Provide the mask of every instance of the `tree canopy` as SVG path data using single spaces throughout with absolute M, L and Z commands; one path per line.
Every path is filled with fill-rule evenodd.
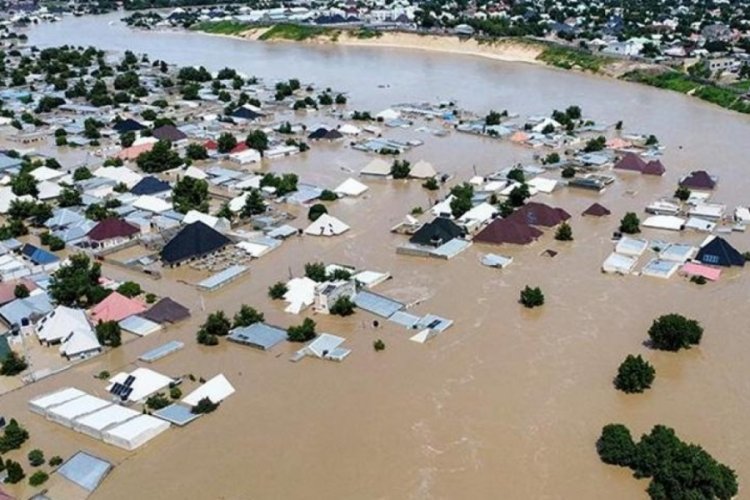
M 639 355 L 638 356 L 628 355 L 619 367 L 617 375 L 614 382 L 616 388 L 627 393 L 640 393 L 651 387 L 655 377 L 655 370 L 651 364 L 645 360 Z
M 316 324 L 311 318 L 304 318 L 302 325 L 290 326 L 287 331 L 288 340 L 292 342 L 305 342 L 313 339 L 316 335 Z
M 94 305 L 102 300 L 108 295 L 108 291 L 100 286 L 101 268 L 100 264 L 91 262 L 88 256 L 84 254 L 76 254 L 71 256 L 68 264 L 62 266 L 51 276 L 48 291 L 56 303 L 64 306 L 85 308 Z
M 673 351 L 677 351 L 681 349 L 688 349 L 693 345 L 699 345 L 703 334 L 703 329 L 697 321 L 685 318 L 684 316 L 677 314 L 668 314 L 659 317 L 652 324 L 648 331 L 649 336 L 653 347 L 660 350 Z
M 208 183 L 202 179 L 197 179 L 193 177 L 185 176 L 178 181 L 173 188 L 172 199 L 175 210 L 181 213 L 186 213 L 191 210 L 195 210 L 206 213 L 209 207 Z
M 183 161 L 177 152 L 172 149 L 169 141 L 160 140 L 156 142 L 151 150 L 142 153 L 137 157 L 136 162 L 140 169 L 147 173 L 157 173 L 176 168 L 182 165 Z

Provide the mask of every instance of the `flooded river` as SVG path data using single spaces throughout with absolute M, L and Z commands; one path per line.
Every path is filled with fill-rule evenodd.
M 645 498 L 646 483 L 599 461 L 593 445 L 604 423 L 623 422 L 638 436 L 659 422 L 673 427 L 683 439 L 696 442 L 739 473 L 741 490 L 750 476 L 750 362 L 748 271 L 726 271 L 719 283 L 698 287 L 676 276 L 670 280 L 602 275 L 598 269 L 613 247 L 608 239 L 624 211 L 640 212 L 648 201 L 673 193 L 678 178 L 692 169 L 704 168 L 721 177 L 714 199 L 732 206 L 750 203 L 747 169 L 750 119 L 674 94 L 626 83 L 529 65 L 402 50 L 255 43 L 193 34 L 132 32 L 109 17 L 71 19 L 31 30 L 29 42 L 43 46 L 72 43 L 114 50 L 128 49 L 179 64 L 202 64 L 213 70 L 228 66 L 267 79 L 294 77 L 351 92 L 351 108 L 377 111 L 397 102 L 456 98 L 460 106 L 479 112 L 506 108 L 528 116 L 578 103 L 586 116 L 605 124 L 624 119 L 626 131 L 656 134 L 667 148 L 662 160 L 669 172 L 662 178 L 619 175 L 616 184 L 600 196 L 571 190 L 537 198 L 573 213 L 574 243 L 556 243 L 549 231 L 536 244 L 525 248 L 474 247 L 448 262 L 395 255 L 402 238 L 388 232 L 414 205 L 429 206 L 429 194 L 416 183 L 368 182 L 371 188 L 364 199 L 336 202 L 330 211 L 353 227 L 346 235 L 326 241 L 310 237 L 290 240 L 278 250 L 253 263 L 249 275 L 215 293 L 203 295 L 176 280 L 189 277 L 186 270 L 168 272 L 163 280 L 144 282 L 146 290 L 175 298 L 194 309 L 192 319 L 53 377 L 0 398 L 1 413 L 18 416 L 48 456 L 84 449 L 113 461 L 117 466 L 92 498 L 235 499 L 622 499 Z M 345 337 L 353 353 L 341 364 L 306 359 L 296 364 L 288 363 L 293 344 L 266 354 L 224 342 L 217 348 L 200 348 L 194 341 L 196 326 L 215 308 L 232 314 L 245 302 L 264 311 L 269 322 L 284 326 L 301 322 L 265 296 L 268 286 L 316 259 L 391 272 L 395 278 L 376 290 L 412 303 L 417 313 L 434 313 L 456 320 L 453 328 L 424 346 L 408 341 L 409 332 L 388 323 L 374 330 L 371 317 L 362 311 L 347 319 L 316 317 L 319 329 Z M 154 364 L 154 369 L 173 376 L 189 373 L 208 378 L 222 371 L 238 390 L 217 412 L 182 429 L 172 429 L 132 455 L 45 421 L 25 409 L 28 398 L 70 384 L 103 396 L 103 384 L 92 377 L 101 370 L 125 367 L 145 351 L 170 339 L 183 339 L 187 348 Z M 412 130 L 397 133 L 426 140 L 406 158 L 430 160 L 438 170 L 464 177 L 531 160 L 533 151 L 508 144 L 456 134 L 446 138 L 423 136 Z M 365 155 L 340 146 L 315 146 L 309 154 L 273 163 L 272 170 L 298 172 L 302 180 L 334 186 L 370 160 Z M 642 345 L 652 318 L 673 311 L 699 319 L 706 329 L 701 347 L 677 354 L 653 352 Z M 657 368 L 655 387 L 643 395 L 624 395 L 613 388 L 612 379 L 620 362 L 629 354 L 643 354 Z M 540 310 L 528 311 L 517 304 L 519 290 L 526 284 L 541 286 L 548 301 Z M 482 267 L 478 259 L 489 250 L 512 256 L 516 261 L 503 272 Z M 583 219 L 579 213 L 596 199 L 614 212 L 602 220 Z M 675 234 L 646 230 L 643 236 L 697 243 L 704 237 L 696 233 Z M 741 250 L 750 248 L 749 235 L 733 234 L 727 238 Z M 380 337 L 388 344 L 384 352 L 374 353 L 371 342 Z M 547 247 L 560 252 L 556 258 L 539 256 Z M 123 279 L 127 272 L 108 268 L 106 274 Z

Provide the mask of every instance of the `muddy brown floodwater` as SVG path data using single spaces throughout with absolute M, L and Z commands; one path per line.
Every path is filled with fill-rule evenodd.
M 750 397 L 747 271 L 727 271 L 719 283 L 698 287 L 681 278 L 616 277 L 600 274 L 600 264 L 613 248 L 608 239 L 625 210 L 641 212 L 647 202 L 672 193 L 680 175 L 704 167 L 721 178 L 714 199 L 732 206 L 749 203 L 747 174 L 749 119 L 673 94 L 629 84 L 531 66 L 409 51 L 263 44 L 184 34 L 134 34 L 119 25 L 108 26 L 111 17 L 71 19 L 31 31 L 30 42 L 46 46 L 72 42 L 143 52 L 178 63 L 205 64 L 213 69 L 228 65 L 265 77 L 297 77 L 350 90 L 352 107 L 377 110 L 402 100 L 452 97 L 475 112 L 507 108 L 524 114 L 543 113 L 574 103 L 588 116 L 606 124 L 623 118 L 626 130 L 657 134 L 666 148 L 663 160 L 669 172 L 661 179 L 618 174 L 618 183 L 601 195 L 567 190 L 536 198 L 571 212 L 575 242 L 557 243 L 549 231 L 533 246 L 521 248 L 474 247 L 448 262 L 395 255 L 402 238 L 387 231 L 415 205 L 428 206 L 430 196 L 418 183 L 367 181 L 370 191 L 361 200 L 336 202 L 330 211 L 353 229 L 334 239 L 292 238 L 276 251 L 251 264 L 251 273 L 217 292 L 200 295 L 194 288 L 177 282 L 187 270 L 169 271 L 163 280 L 143 282 L 146 289 L 179 300 L 193 309 L 192 320 L 135 342 L 58 375 L 0 398 L 2 413 L 18 417 L 49 456 L 84 449 L 113 461 L 117 466 L 92 498 L 355 499 L 621 499 L 644 498 L 647 482 L 634 480 L 627 471 L 600 463 L 593 445 L 603 424 L 625 422 L 637 436 L 659 422 L 675 428 L 683 439 L 696 442 L 737 471 L 742 486 L 750 475 Z M 294 365 L 287 360 L 296 346 L 288 344 L 266 354 L 225 342 L 214 348 L 198 347 L 193 335 L 208 311 L 223 309 L 232 315 L 245 302 L 264 311 L 269 322 L 284 326 L 302 321 L 266 297 L 267 287 L 314 259 L 391 272 L 394 278 L 376 290 L 409 302 L 422 301 L 413 310 L 455 319 L 455 326 L 425 346 L 408 341 L 408 331 L 384 322 L 375 331 L 370 314 L 360 312 L 346 319 L 315 316 L 320 330 L 344 336 L 353 353 L 341 364 L 306 359 Z M 155 363 L 153 369 L 175 376 L 190 373 L 208 378 L 222 371 L 238 390 L 212 416 L 166 433 L 134 453 L 126 453 L 50 423 L 26 410 L 28 398 L 70 384 L 103 396 L 104 386 L 91 375 L 124 367 L 148 349 L 172 339 L 184 340 L 187 348 Z M 532 150 L 454 133 L 449 138 L 423 137 L 413 131 L 398 132 L 427 142 L 406 155 L 409 160 L 428 159 L 441 171 L 464 178 L 532 159 Z M 272 163 L 272 171 L 296 171 L 303 180 L 334 186 L 349 175 L 341 167 L 361 168 L 370 158 L 342 146 L 315 147 L 311 154 Z M 642 345 L 652 319 L 672 311 L 699 319 L 706 329 L 701 347 L 677 354 L 653 352 Z M 617 366 L 630 352 L 643 354 L 658 371 L 655 386 L 643 395 L 628 396 L 613 389 L 612 380 Z M 540 310 L 528 311 L 517 304 L 518 291 L 527 284 L 541 286 L 548 300 Z M 515 263 L 501 272 L 480 266 L 479 257 L 488 250 L 511 255 Z M 698 243 L 704 236 L 644 230 L 644 237 Z M 605 219 L 581 218 L 580 213 L 595 199 L 614 213 Z M 727 236 L 740 249 L 750 248 L 748 234 Z M 381 337 L 388 349 L 376 354 L 371 342 Z M 126 278 L 126 271 L 106 268 L 111 277 Z M 539 256 L 547 247 L 560 252 L 555 258 Z

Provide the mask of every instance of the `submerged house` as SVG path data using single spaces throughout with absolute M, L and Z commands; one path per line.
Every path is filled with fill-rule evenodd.
M 529 202 L 517 210 L 506 219 L 519 223 L 534 226 L 554 227 L 570 219 L 571 215 L 561 208 L 554 208 L 542 203 L 533 202 Z
M 745 257 L 723 238 L 716 236 L 701 247 L 695 259 L 704 264 L 727 267 L 736 266 L 744 267 L 745 263 Z
M 131 240 L 140 233 L 140 228 L 121 219 L 115 218 L 108 218 L 101 221 L 88 233 L 87 237 L 92 248 L 97 249 L 103 249 L 115 247 L 123 244 Z
M 454 239 L 464 237 L 465 233 L 464 229 L 448 218 L 442 217 L 437 217 L 432 221 L 423 225 L 420 229 L 415 232 L 409 240 L 412 244 L 438 247 Z
M 589 216 L 600 217 L 610 215 L 611 211 L 607 208 L 600 204 L 595 202 L 591 205 L 584 211 L 582 213 L 583 216 Z
M 646 162 L 638 155 L 636 153 L 628 152 L 616 163 L 613 168 L 617 170 L 624 170 L 629 171 L 642 172 L 646 166 Z
M 203 257 L 221 250 L 232 242 L 228 237 L 205 224 L 202 222 L 198 221 L 186 226 L 165 245 L 161 252 L 161 259 L 164 263 L 172 266 L 177 265 L 185 261 Z
M 540 230 L 529 225 L 507 218 L 505 219 L 496 219 L 481 231 L 474 237 L 474 241 L 482 243 L 493 244 L 509 244 L 524 245 L 532 243 L 536 240 L 543 234 Z
M 716 177 L 712 176 L 706 171 L 701 170 L 691 172 L 690 174 L 682 178 L 679 182 L 679 186 L 694 190 L 714 190 L 717 181 Z
M 339 280 L 337 281 L 330 281 L 321 283 L 316 286 L 313 306 L 316 312 L 326 314 L 330 314 L 330 309 L 341 297 L 347 297 L 354 299 L 356 292 L 355 280 Z

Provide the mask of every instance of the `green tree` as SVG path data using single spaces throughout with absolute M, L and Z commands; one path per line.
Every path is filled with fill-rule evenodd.
M 256 323 L 263 322 L 265 319 L 263 313 L 250 306 L 243 304 L 238 312 L 234 315 L 232 328 L 246 327 Z
M 130 131 L 126 132 L 120 136 L 120 142 L 122 147 L 125 148 L 132 146 L 136 139 L 135 133 L 133 131 Z
M 5 481 L 10 484 L 16 484 L 23 480 L 26 476 L 21 464 L 10 459 L 5 462 L 5 467 L 7 476 Z
M 555 235 L 555 239 L 559 241 L 572 241 L 573 239 L 572 228 L 567 222 L 563 222 L 557 229 Z
M 322 204 L 318 203 L 311 206 L 308 211 L 308 220 L 314 221 L 324 214 L 328 213 L 327 207 Z
M 411 170 L 411 166 L 409 162 L 405 160 L 394 160 L 394 161 L 391 167 L 390 174 L 394 179 L 404 179 L 408 177 Z
M 117 347 L 121 345 L 121 328 L 118 322 L 114 321 L 108 321 L 104 322 L 100 321 L 95 327 L 97 338 L 102 345 L 107 345 L 113 347 Z
M 142 291 L 140 284 L 132 281 L 126 281 L 119 285 L 117 292 L 127 297 L 132 298 L 141 295 Z
M 690 198 L 691 194 L 691 192 L 689 188 L 683 186 L 679 186 L 675 192 L 673 196 L 681 201 L 686 201 Z
M 205 414 L 210 413 L 214 411 L 219 407 L 219 403 L 215 403 L 211 401 L 208 397 L 204 397 L 190 410 L 194 414 Z
M 82 203 L 82 199 L 81 194 L 77 189 L 70 187 L 66 187 L 62 189 L 58 198 L 58 205 L 61 207 L 66 207 L 77 206 Z
M 529 189 L 527 184 L 523 183 L 513 188 L 509 194 L 508 199 L 509 203 L 514 207 L 519 207 L 521 206 L 526 202 L 524 201 L 530 197 Z
M 244 217 L 249 217 L 265 213 L 266 209 L 266 205 L 260 190 L 256 189 L 251 189 L 247 194 L 241 215 Z
M 287 334 L 289 342 L 305 342 L 313 339 L 316 335 L 316 324 L 311 318 L 304 318 L 302 325 L 290 326 L 287 330 Z
M 62 266 L 52 274 L 48 288 L 48 292 L 57 304 L 72 307 L 86 308 L 96 304 L 107 296 L 107 292 L 98 284 L 101 276 L 101 264 L 91 262 L 86 254 L 76 254 L 71 256 L 68 264 Z
M 660 350 L 671 351 L 678 351 L 681 349 L 688 349 L 693 345 L 699 345 L 703 334 L 703 327 L 695 320 L 688 319 L 681 315 L 673 313 L 661 316 L 654 321 L 648 331 L 653 347 Z
M 145 403 L 147 407 L 154 411 L 159 410 L 164 408 L 170 405 L 171 401 L 162 393 L 157 393 L 147 398 Z
M 229 332 L 231 328 L 231 323 L 223 311 L 217 311 L 210 314 L 209 315 L 201 327 L 207 334 L 217 336 L 226 336 Z
M 439 189 L 439 184 L 437 180 L 433 177 L 431 177 L 426 180 L 422 185 L 425 189 L 433 191 Z
M 226 132 L 221 134 L 217 140 L 217 148 L 220 153 L 228 153 L 237 146 L 237 140 L 235 136 L 228 132 Z
M 305 276 L 314 281 L 319 283 L 324 282 L 328 280 L 328 276 L 326 270 L 325 264 L 321 262 L 311 262 L 304 265 Z
M 14 294 L 15 298 L 24 298 L 29 297 L 30 293 L 30 292 L 27 286 L 23 283 L 19 283 L 15 286 L 14 290 Z
M 143 152 L 137 157 L 136 162 L 140 169 L 147 173 L 156 173 L 177 168 L 184 163 L 177 152 L 171 149 L 171 145 L 169 141 L 160 141 L 156 142 L 150 151 Z
M 507 179 L 517 182 L 522 184 L 525 183 L 525 174 L 521 168 L 514 168 L 509 171 L 507 175 Z
M 655 370 L 651 364 L 646 361 L 639 355 L 638 356 L 628 355 L 619 367 L 617 375 L 614 382 L 615 387 L 620 390 L 627 393 L 640 393 L 651 387 L 655 377 Z
M 93 175 L 87 167 L 79 167 L 74 170 L 73 176 L 73 180 L 77 182 L 89 179 L 93 177 Z
M 5 427 L 3 435 L 0 439 L 0 454 L 4 454 L 12 450 L 18 449 L 29 439 L 29 432 L 19 424 L 15 419 L 11 419 L 7 426 Z
M 251 148 L 258 151 L 263 155 L 269 146 L 269 140 L 265 132 L 259 129 L 250 132 L 247 136 L 245 142 L 246 145 Z
M 22 372 L 27 369 L 28 365 L 24 357 L 20 356 L 14 351 L 10 351 L 3 360 L 0 366 L 0 375 L 7 376 L 13 376 Z
M 338 197 L 335 192 L 332 191 L 328 189 L 324 189 L 319 197 L 320 200 L 329 202 L 330 201 L 334 201 L 338 199 Z
M 384 342 L 380 339 L 378 339 L 373 342 L 373 347 L 376 352 L 379 352 L 385 350 L 386 346 Z
M 631 234 L 635 234 L 640 232 L 640 221 L 637 215 L 632 212 L 628 212 L 621 220 L 619 229 L 622 233 Z
M 288 288 L 285 283 L 279 281 L 269 287 L 268 295 L 272 299 L 277 300 L 282 299 L 287 292 Z
M 36 471 L 30 476 L 29 481 L 29 485 L 33 487 L 39 486 L 45 483 L 49 479 L 49 475 L 43 471 Z
M 11 183 L 12 191 L 16 196 L 30 195 L 34 197 L 38 195 L 37 182 L 31 173 L 27 171 L 22 171 L 11 179 Z
M 527 285 L 520 293 L 520 301 L 524 306 L 528 308 L 532 308 L 543 305 L 545 299 L 543 293 L 539 287 L 533 288 Z
M 636 453 L 636 445 L 633 440 L 630 432 L 628 428 L 621 424 L 609 424 L 603 427 L 601 435 L 597 442 L 596 447 L 601 460 L 605 463 L 627 467 L 633 463 Z
M 178 181 L 173 188 L 172 197 L 173 203 L 175 210 L 181 213 L 186 213 L 191 210 L 196 210 L 205 213 L 208 211 L 209 205 L 208 183 L 204 180 L 186 176 Z
M 562 177 L 568 179 L 575 177 L 576 171 L 574 167 L 572 166 L 567 166 L 562 169 L 561 174 Z
M 63 463 L 63 459 L 59 456 L 55 456 L 51 457 L 48 462 L 51 467 L 56 467 L 62 464 Z
M 343 295 L 338 297 L 334 303 L 329 309 L 330 314 L 337 315 L 342 317 L 347 316 L 354 314 L 356 305 L 352 299 L 347 295 Z
M 185 154 L 187 158 L 195 161 L 208 159 L 208 154 L 207 149 L 203 145 L 196 143 L 190 143 L 186 148 Z

